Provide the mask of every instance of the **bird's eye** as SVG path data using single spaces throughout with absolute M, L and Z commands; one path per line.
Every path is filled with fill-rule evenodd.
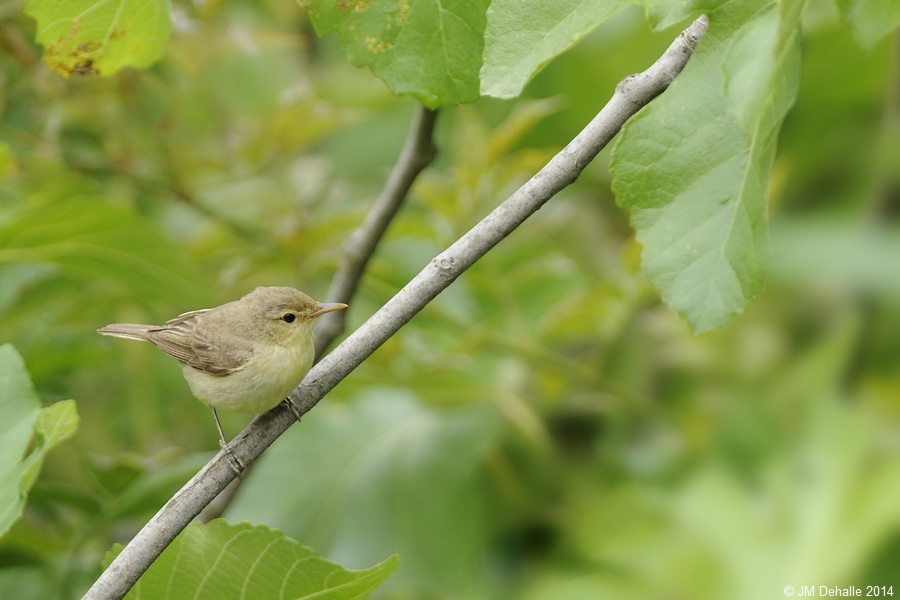
M 296 319 L 297 317 L 298 316 L 292 313 L 285 313 L 280 319 L 287 323 L 293 323 Z

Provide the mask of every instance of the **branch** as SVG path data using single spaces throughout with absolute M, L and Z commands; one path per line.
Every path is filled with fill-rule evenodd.
M 644 72 L 626 77 L 617 87 L 614 95 L 603 109 L 574 139 L 518 190 L 429 264 L 365 323 L 311 369 L 303 381 L 289 396 L 301 414 L 305 414 L 329 391 L 459 276 L 563 188 L 572 183 L 586 166 L 619 130 L 626 120 L 663 91 L 683 68 L 707 28 L 708 19 L 702 16 L 693 22 L 653 65 Z M 106 600 L 122 598 L 142 574 L 176 536 L 236 475 L 221 451 L 172 497 L 121 552 L 85 595 L 83 600 Z M 292 414 L 283 404 L 257 417 L 231 443 L 234 454 L 243 464 L 249 465 L 295 421 Z
M 436 153 L 433 135 L 437 112 L 418 104 L 412 125 L 398 160 L 380 195 L 375 202 L 360 227 L 348 237 L 343 248 L 344 258 L 325 298 L 330 302 L 343 302 L 349 304 L 355 293 L 367 265 L 388 226 L 396 214 L 417 176 L 433 159 Z M 315 342 L 316 356 L 321 356 L 334 339 L 344 331 L 347 311 L 337 311 L 323 316 L 317 324 Z

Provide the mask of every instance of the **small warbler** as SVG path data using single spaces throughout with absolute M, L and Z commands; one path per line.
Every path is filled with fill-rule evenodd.
M 216 411 L 220 409 L 241 412 L 261 413 L 276 406 L 296 387 L 311 367 L 315 354 L 313 338 L 314 323 L 322 314 L 347 308 L 344 303 L 319 303 L 300 291 L 289 287 L 259 287 L 240 299 L 214 308 L 187 312 L 160 326 L 122 323 L 111 324 L 96 330 L 103 335 L 150 342 L 179 361 L 184 376 L 194 396 L 211 409 L 219 435 L 221 447 L 232 460 Z

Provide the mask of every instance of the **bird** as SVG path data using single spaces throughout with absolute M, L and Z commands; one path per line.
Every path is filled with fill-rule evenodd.
M 324 314 L 348 308 L 345 303 L 320 303 L 293 287 L 258 287 L 240 299 L 212 308 L 186 312 L 160 325 L 113 323 L 97 329 L 101 335 L 149 342 L 177 360 L 193 395 L 210 409 L 218 432 L 220 446 L 239 476 L 243 468 L 227 444 L 216 409 L 239 412 L 260 413 L 275 407 L 298 385 L 312 365 L 315 353 L 313 333 L 316 320 Z

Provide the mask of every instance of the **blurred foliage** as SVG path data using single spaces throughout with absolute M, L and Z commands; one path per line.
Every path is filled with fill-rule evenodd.
M 696 336 L 663 304 L 639 270 L 640 247 L 610 191 L 609 152 L 603 152 L 582 177 L 449 288 L 266 453 L 224 517 L 276 528 L 347 568 L 366 568 L 398 552 L 401 564 L 378 593 L 383 598 L 781 597 L 784 585 L 893 585 L 900 592 L 900 282 L 900 49 L 895 33 L 864 51 L 828 0 L 811 0 L 803 15 L 800 87 L 774 156 L 769 204 L 773 257 L 768 284 L 748 311 L 720 330 Z M 363 217 L 400 148 L 413 106 L 368 73 L 348 66 L 334 38 L 316 39 L 306 13 L 290 2 L 217 0 L 173 5 L 173 33 L 162 60 L 146 71 L 124 70 L 112 78 L 60 77 L 42 65 L 33 22 L 13 3 L 0 6 L 0 337 L 19 349 L 42 401 L 78 400 L 79 431 L 48 457 L 22 516 L 0 542 L 0 598 L 76 599 L 98 575 L 102 556 L 114 542 L 125 542 L 218 447 L 207 409 L 192 399 L 174 363 L 149 346 L 99 338 L 93 330 L 111 321 L 160 322 L 181 312 L 236 298 L 257 285 L 294 285 L 322 299 L 346 238 Z M 525 180 L 592 117 L 623 75 L 646 68 L 679 29 L 651 32 L 640 10 L 630 8 L 545 67 L 515 103 L 487 99 L 440 114 L 438 162 L 423 174 L 371 265 L 350 310 L 351 328 L 377 309 L 433 257 Z M 247 422 L 245 415 L 222 415 L 229 436 Z

